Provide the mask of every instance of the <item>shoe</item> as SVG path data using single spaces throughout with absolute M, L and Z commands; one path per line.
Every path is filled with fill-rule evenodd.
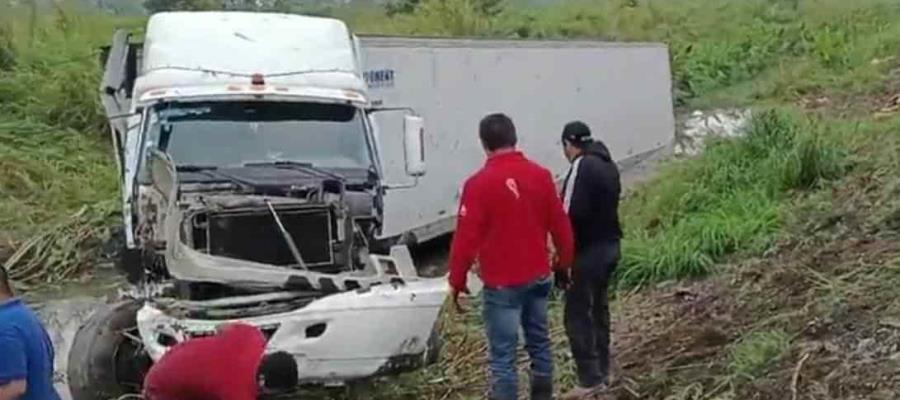
M 532 377 L 531 382 L 531 393 L 530 400 L 553 400 L 553 384 L 552 379 L 548 378 L 538 378 Z
M 605 384 L 601 384 L 596 386 L 590 387 L 581 387 L 579 386 L 571 390 L 562 396 L 561 400 L 583 400 L 591 399 L 595 396 L 605 392 L 608 390 L 608 386 Z

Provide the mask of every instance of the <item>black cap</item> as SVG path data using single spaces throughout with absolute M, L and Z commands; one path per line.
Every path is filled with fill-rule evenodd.
M 562 134 L 562 139 L 565 141 L 574 145 L 581 145 L 591 143 L 592 141 L 590 128 L 584 123 L 580 121 L 574 121 L 565 125 Z

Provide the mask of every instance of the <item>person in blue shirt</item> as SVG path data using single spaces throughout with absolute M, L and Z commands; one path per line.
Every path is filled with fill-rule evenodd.
M 53 385 L 53 365 L 54 351 L 48 334 L 36 315 L 18 298 L 14 297 L 14 293 L 6 270 L 0 265 L 0 400 L 59 400 L 60 398 Z

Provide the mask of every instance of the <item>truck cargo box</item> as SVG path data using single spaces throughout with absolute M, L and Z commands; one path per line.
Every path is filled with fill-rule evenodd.
M 485 157 L 477 137 L 478 121 L 489 112 L 504 112 L 513 119 L 518 129 L 520 145 L 529 156 L 550 169 L 561 180 L 568 166 L 562 155 L 560 133 L 564 124 L 575 119 L 584 120 L 609 147 L 615 160 L 622 163 L 670 144 L 675 137 L 668 49 L 664 44 L 629 44 L 583 41 L 530 41 L 423 39 L 379 37 L 361 37 L 362 60 L 371 98 L 386 105 L 402 104 L 413 107 L 426 121 L 426 155 L 428 171 L 415 188 L 388 192 L 386 200 L 384 237 L 410 232 L 420 241 L 450 232 L 453 227 L 461 185 L 465 178 L 482 165 Z M 404 180 L 400 117 L 380 113 L 378 117 L 382 157 L 388 182 Z

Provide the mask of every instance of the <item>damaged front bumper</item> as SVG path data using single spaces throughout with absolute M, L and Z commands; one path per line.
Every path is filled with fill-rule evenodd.
M 301 308 L 291 311 L 238 319 L 195 319 L 179 317 L 166 312 L 158 303 L 148 302 L 137 313 L 137 324 L 141 339 L 150 357 L 156 362 L 173 345 L 188 338 L 212 334 L 219 324 L 239 321 L 259 327 L 268 337 L 267 352 L 285 351 L 296 358 L 301 383 L 337 383 L 363 378 L 415 369 L 426 364 L 438 317 L 447 293 L 445 279 L 417 279 L 401 283 L 379 285 L 368 288 L 332 294 L 311 301 Z M 246 301 L 261 301 L 247 296 Z M 227 299 L 238 303 L 241 299 Z

